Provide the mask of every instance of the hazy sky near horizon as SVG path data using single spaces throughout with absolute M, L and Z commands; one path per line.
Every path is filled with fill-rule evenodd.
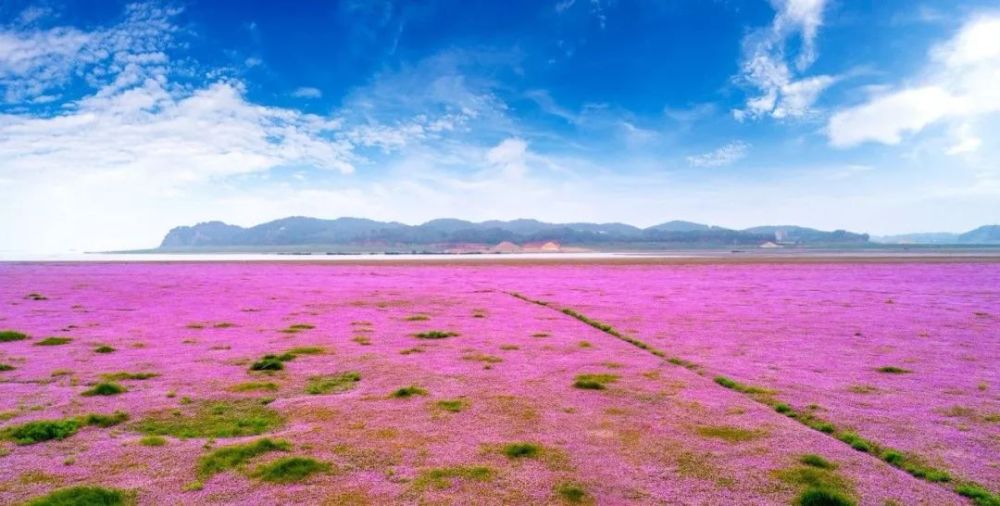
M 1000 220 L 1000 12 L 997 1 L 718 0 L 714 1 L 620 0 L 242 2 L 189 1 L 142 3 L 36 0 L 7 0 L 0 10 L 0 251 L 50 252 L 153 247 L 172 226 L 214 220 L 249 225 L 291 215 L 323 217 L 355 216 L 415 223 L 445 216 L 472 220 L 534 218 L 550 221 L 618 221 L 644 226 L 679 218 L 735 228 L 766 224 L 789 224 L 881 234 L 921 231 L 963 231 Z

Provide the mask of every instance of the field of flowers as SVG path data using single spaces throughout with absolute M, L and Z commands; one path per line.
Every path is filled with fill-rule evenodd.
M 107 264 L 0 264 L 0 504 L 69 504 L 64 498 L 91 499 L 91 504 L 817 504 L 1000 504 L 1000 265 L 990 264 L 490 265 L 411 265 L 111 263 Z

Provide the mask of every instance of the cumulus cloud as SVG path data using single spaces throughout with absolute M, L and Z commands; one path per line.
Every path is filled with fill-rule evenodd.
M 750 147 L 748 143 L 741 141 L 733 141 L 719 148 L 709 152 L 696 155 L 688 156 L 687 160 L 690 165 L 696 167 L 720 167 L 730 165 L 746 157 Z
M 977 150 L 983 142 L 975 132 L 977 122 L 1000 112 L 1000 47 L 1000 14 L 993 13 L 974 17 L 966 22 L 951 39 L 933 48 L 928 55 L 928 62 L 920 77 L 910 85 L 883 91 L 861 104 L 838 111 L 829 119 L 827 133 L 831 145 L 844 148 L 868 142 L 876 142 L 892 145 L 899 144 L 908 135 L 915 134 L 936 123 L 949 124 L 953 145 L 946 151 L 951 154 L 961 154 Z
M 310 87 L 300 87 L 292 92 L 292 96 L 298 98 L 317 99 L 322 97 L 322 92 L 318 88 Z
M 744 38 L 741 71 L 737 80 L 757 90 L 758 94 L 748 99 L 744 108 L 732 111 L 735 118 L 740 121 L 767 116 L 779 119 L 804 117 L 813 111 L 813 105 L 823 90 L 835 82 L 836 78 L 826 75 L 803 77 L 797 75 L 807 70 L 817 57 L 815 42 L 822 20 L 826 0 L 771 0 L 776 13 L 770 26 L 753 31 Z M 799 42 L 794 68 L 789 65 L 787 51 L 793 38 Z

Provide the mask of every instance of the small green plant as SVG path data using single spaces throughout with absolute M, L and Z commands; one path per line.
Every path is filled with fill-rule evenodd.
M 504 446 L 501 451 L 506 457 L 515 459 L 520 458 L 532 458 L 538 456 L 542 449 L 537 444 L 522 442 L 520 443 L 511 443 Z
M 855 450 L 863 452 L 869 452 L 872 448 L 872 443 L 851 431 L 846 431 L 837 435 L 837 438 L 843 442 L 848 444 Z
M 573 482 L 561 482 L 555 485 L 555 492 L 563 501 L 574 504 L 583 503 L 588 498 L 588 494 L 582 486 Z
M 0 363 L 0 372 L 1 372 L 9 371 L 17 369 L 15 367 L 7 364 Z
M 360 345 L 364 346 L 368 346 L 372 344 L 370 337 L 363 335 L 357 335 L 352 338 L 352 341 Z
M 112 353 L 118 350 L 110 346 L 106 345 L 100 345 L 94 349 L 94 352 L 103 354 Z
M 742 393 L 753 394 L 766 394 L 771 393 L 769 390 L 758 387 L 743 384 L 724 376 L 715 376 L 714 382 L 726 388 L 734 390 Z
M 313 474 L 330 472 L 332 468 L 330 464 L 306 457 L 285 457 L 257 467 L 251 475 L 264 481 L 276 483 L 290 483 L 303 481 Z
M 895 366 L 885 366 L 877 368 L 877 371 L 882 373 L 893 374 L 903 374 L 912 372 L 910 370 Z
M 836 469 L 837 465 L 834 463 L 827 460 L 821 456 L 814 454 L 805 454 L 800 457 L 799 462 L 809 466 L 821 469 Z
M 409 398 L 418 395 L 423 396 L 428 394 L 427 390 L 420 387 L 412 385 L 398 389 L 391 394 L 391 397 L 398 398 Z
M 63 337 L 48 337 L 40 341 L 34 343 L 34 345 L 39 346 L 53 346 L 64 345 L 69 343 L 73 340 L 71 338 Z
M 782 414 L 787 414 L 793 412 L 792 408 L 788 405 L 784 403 L 779 403 L 774 406 L 775 411 Z
M 31 421 L 20 425 L 4 428 L 0 433 L 0 437 L 14 441 L 17 445 L 28 445 L 51 440 L 61 440 L 73 435 L 83 426 L 111 427 L 128 419 L 128 414 L 121 412 L 117 412 L 112 415 L 90 414 L 73 418 Z
M 304 346 L 302 347 L 297 347 L 287 350 L 285 354 L 287 355 L 289 354 L 294 356 L 307 355 L 318 355 L 326 353 L 326 349 L 322 347 L 314 346 Z
M 483 353 L 475 352 L 473 353 L 469 353 L 462 356 L 462 360 L 471 361 L 481 362 L 489 364 L 493 364 L 503 362 L 503 358 L 493 355 L 485 354 Z
M 441 339 L 458 336 L 459 333 L 452 331 L 448 331 L 432 330 L 415 334 L 415 337 L 421 339 Z
M 1000 506 L 1000 494 L 996 495 L 991 493 L 990 491 L 979 485 L 974 483 L 964 483 L 955 487 L 955 492 L 962 496 L 970 498 L 978 506 Z
M 282 356 L 270 354 L 264 356 L 259 360 L 251 364 L 250 369 L 252 371 L 276 371 L 284 369 L 284 362 L 294 359 L 294 355 L 283 354 Z
M 281 332 L 291 334 L 297 333 L 306 330 L 310 330 L 315 328 L 315 326 L 310 324 L 293 324 L 286 328 L 281 330 Z
M 100 376 L 103 380 L 108 381 L 142 380 L 154 378 L 159 376 L 159 373 L 145 372 L 132 373 L 120 371 L 122 372 L 106 373 Z
M 108 396 L 115 395 L 127 392 L 127 389 L 118 383 L 110 382 L 102 382 L 83 392 L 81 395 L 86 396 Z
M 343 392 L 354 388 L 361 379 L 360 373 L 354 372 L 345 372 L 340 374 L 310 377 L 306 388 L 306 392 L 313 395 L 335 393 Z
M 26 506 L 121 506 L 131 502 L 131 497 L 123 491 L 93 486 L 75 486 L 54 491 L 47 495 L 28 501 Z
M 592 390 L 606 390 L 607 384 L 615 382 L 619 379 L 619 376 L 610 374 L 583 374 L 576 376 L 573 384 L 574 388 Z
M 23 340 L 28 339 L 28 335 L 20 332 L 9 330 L 0 331 L 0 342 L 10 342 Z
M 39 301 L 44 301 L 49 299 L 45 296 L 41 294 L 36 292 L 33 292 L 28 294 L 25 298 L 26 300 Z
M 453 399 L 449 400 L 440 400 L 435 403 L 435 407 L 444 411 L 455 413 L 460 412 L 467 406 L 467 401 L 460 399 Z
M 82 425 L 94 426 L 104 428 L 112 427 L 126 421 L 130 418 L 127 413 L 121 411 L 117 411 L 110 415 L 92 413 L 81 416 L 78 419 Z
M 428 315 L 420 314 L 416 314 L 408 316 L 404 319 L 407 321 L 426 321 L 431 319 Z
M 291 446 L 287 441 L 264 438 L 253 442 L 222 447 L 213 450 L 200 458 L 198 464 L 198 476 L 202 480 L 230 469 L 235 469 L 243 465 L 253 458 L 269 452 L 290 450 Z
M 158 447 L 167 445 L 167 440 L 160 436 L 144 436 L 139 440 L 139 444 L 144 446 L 153 447 Z

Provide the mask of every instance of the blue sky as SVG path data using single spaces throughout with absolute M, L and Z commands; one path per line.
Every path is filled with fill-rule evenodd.
M 645 226 L 675 218 L 738 228 L 763 224 L 795 224 L 882 234 L 917 231 L 961 231 L 1000 220 L 1000 87 L 1000 9 L 995 2 L 783 0 L 656 1 L 652 0 L 257 2 L 183 1 L 171 3 L 12 1 L 0 6 L 0 250 L 52 251 L 130 248 L 154 245 L 171 226 L 215 219 L 246 225 L 290 215 L 359 216 L 415 223 L 446 216 L 476 220 L 530 217 L 553 221 L 620 221 Z

